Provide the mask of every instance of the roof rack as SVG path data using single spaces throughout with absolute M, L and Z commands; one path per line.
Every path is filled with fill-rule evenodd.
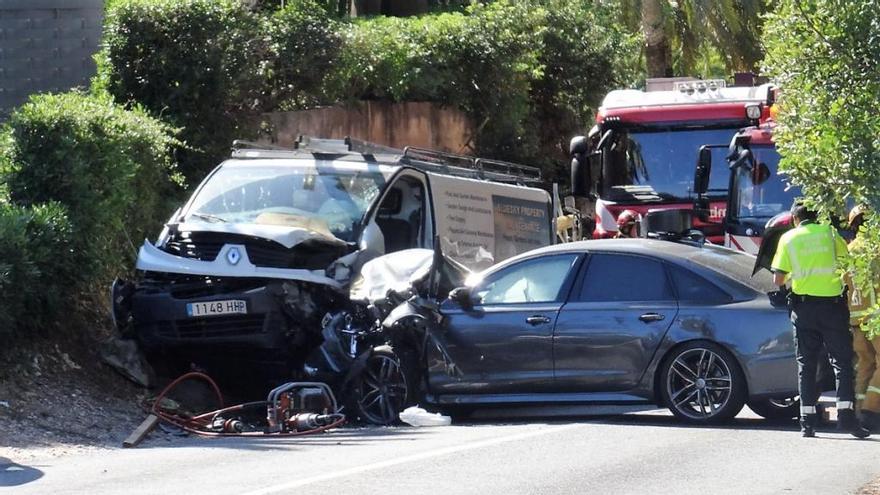
M 543 180 L 540 168 L 498 160 L 479 158 L 423 148 L 408 146 L 402 150 L 348 137 L 341 139 L 329 139 L 300 135 L 291 148 L 243 140 L 233 140 L 232 158 L 282 158 L 301 157 L 307 155 L 325 155 L 342 156 L 361 155 L 365 157 L 375 155 L 394 155 L 386 161 L 391 165 L 404 165 L 431 172 L 470 178 L 510 183 L 539 183 Z
M 537 183 L 542 181 L 542 173 L 540 168 L 497 160 L 480 158 L 409 146 L 404 148 L 401 163 L 414 167 L 447 174 L 504 182 L 527 183 Z

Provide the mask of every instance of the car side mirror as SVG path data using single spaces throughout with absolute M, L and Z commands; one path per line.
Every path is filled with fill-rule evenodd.
M 456 303 L 462 308 L 466 310 L 469 310 L 473 308 L 473 303 L 471 289 L 470 287 L 459 287 L 451 290 L 448 296 L 450 300 Z

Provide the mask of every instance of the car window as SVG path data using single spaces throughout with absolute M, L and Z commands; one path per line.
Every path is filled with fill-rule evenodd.
M 694 304 L 700 304 L 711 305 L 728 303 L 732 300 L 731 296 L 707 280 L 685 268 L 674 265 L 669 266 L 673 284 L 679 301 Z
M 586 302 L 630 301 L 669 301 L 674 299 L 667 279 L 666 271 L 660 261 L 645 257 L 602 253 L 591 255 L 579 296 L 579 301 Z
M 527 260 L 516 264 L 492 275 L 477 286 L 473 292 L 476 297 L 477 304 L 509 304 L 550 302 L 557 301 L 560 297 L 560 291 L 577 258 L 577 254 L 563 254 Z

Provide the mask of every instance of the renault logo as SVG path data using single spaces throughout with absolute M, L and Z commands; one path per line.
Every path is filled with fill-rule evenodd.
M 240 261 L 241 255 L 238 248 L 234 247 L 228 250 L 227 255 L 227 259 L 230 264 L 235 265 Z

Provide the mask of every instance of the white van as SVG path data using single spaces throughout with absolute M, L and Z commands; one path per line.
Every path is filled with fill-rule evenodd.
M 182 351 L 187 361 L 214 343 L 237 354 L 243 349 L 266 350 L 286 361 L 300 358 L 320 340 L 321 320 L 327 312 L 347 303 L 347 286 L 366 261 L 387 254 L 411 248 L 432 248 L 436 238 L 446 255 L 475 271 L 525 251 L 553 243 L 554 235 L 550 194 L 536 186 L 542 181 L 539 168 L 414 148 L 399 151 L 350 140 L 311 140 L 299 142 L 296 150 L 275 149 L 239 142 L 231 157 L 212 171 L 168 222 L 156 242 L 144 242 L 137 263 L 141 279 L 118 294 L 129 294 L 127 302 L 115 297 L 114 309 L 130 308 L 130 314 L 117 314 L 115 319 L 149 351 Z

